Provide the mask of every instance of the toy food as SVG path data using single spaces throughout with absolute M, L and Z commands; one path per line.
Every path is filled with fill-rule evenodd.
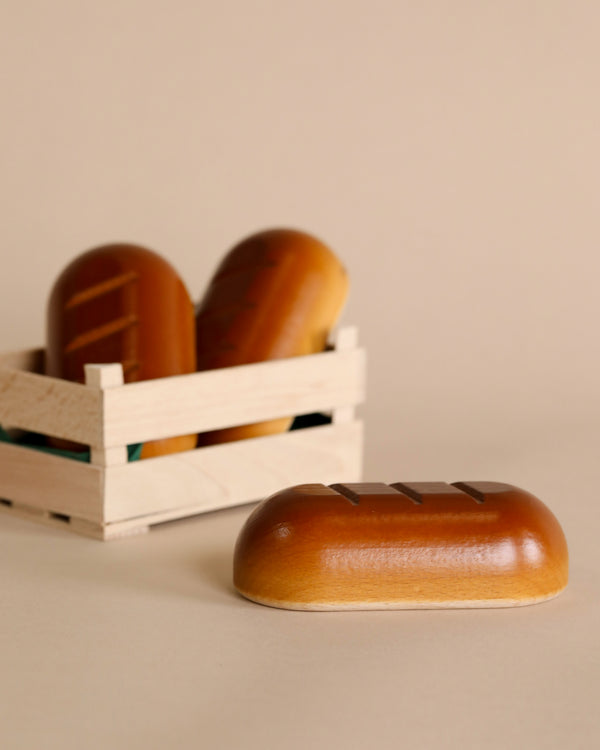
M 111 244 L 92 249 L 73 260 L 61 274 L 54 285 L 48 303 L 47 322 L 46 375 L 84 383 L 84 364 L 122 362 L 125 383 L 194 372 L 196 368 L 194 317 L 193 305 L 185 286 L 172 266 L 155 252 L 145 248 L 127 244 Z M 142 450 L 142 458 L 195 448 L 196 436 L 188 435 L 145 443 Z M 56 440 L 53 445 L 74 448 L 72 444 Z
M 500 607 L 536 603 L 555 596 L 568 584 L 568 554 L 565 538 L 557 519 L 542 502 L 527 492 L 510 485 L 493 482 L 422 482 L 389 484 L 375 483 L 295 486 L 277 493 L 256 506 L 237 538 L 234 560 L 234 583 L 239 592 L 255 602 L 288 609 L 321 610 L 480 607 Z
M 199 370 L 207 370 L 320 352 L 325 348 L 329 332 L 336 322 L 346 299 L 349 283 L 346 271 L 332 251 L 316 238 L 302 232 L 288 229 L 272 229 L 252 235 L 235 246 L 225 257 L 217 269 L 196 312 L 197 358 Z M 261 423 L 213 431 L 199 436 L 199 444 L 204 445 L 276 433 L 286 431 L 292 417 Z

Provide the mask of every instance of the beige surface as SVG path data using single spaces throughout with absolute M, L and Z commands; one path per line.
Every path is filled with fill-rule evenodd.
M 169 743 L 183 747 L 321 747 L 342 741 L 346 747 L 594 747 L 600 739 L 599 719 L 598 450 L 600 427 L 598 320 L 600 141 L 598 4 L 584 0 L 487 1 L 241 0 L 213 3 L 125 0 L 4 1 L 0 7 L 2 271 L 0 278 L 1 351 L 42 345 L 45 300 L 55 277 L 77 252 L 116 239 L 146 244 L 165 255 L 179 269 L 196 299 L 225 251 L 246 234 L 266 226 L 291 225 L 313 232 L 332 245 L 348 266 L 353 286 L 344 321 L 357 324 L 369 357 L 365 478 L 380 481 L 487 479 L 522 485 L 548 503 L 564 525 L 572 555 L 572 582 L 565 595 L 539 607 L 492 612 L 309 614 L 269 611 L 235 598 L 229 587 L 230 548 L 248 510 L 230 511 L 108 546 L 0 517 L 0 726 L 4 747 L 162 748 Z
M 590 467 L 597 456 L 590 448 L 590 433 L 554 441 L 515 444 L 519 462 L 491 468 L 495 458 L 472 445 L 471 466 L 475 476 L 517 474 L 542 496 L 562 522 L 571 550 L 571 583 L 565 592 L 554 600 L 530 607 L 500 610 L 327 613 L 290 612 L 263 607 L 239 598 L 231 589 L 231 549 L 249 508 L 225 511 L 156 529 L 146 536 L 105 544 L 0 516 L 1 580 L 2 603 L 0 708 L 5 748 L 31 747 L 142 750 L 167 747 L 255 748 L 276 747 L 288 750 L 329 747 L 428 748 L 593 748 L 600 738 L 597 706 L 600 686 L 600 593 L 597 546 L 599 507 Z

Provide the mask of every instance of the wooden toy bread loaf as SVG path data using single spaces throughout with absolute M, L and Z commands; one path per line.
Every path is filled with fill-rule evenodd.
M 533 495 L 510 485 L 493 482 L 428 483 L 301 485 L 277 493 L 256 506 L 240 533 L 234 554 L 234 584 L 240 593 L 255 602 L 288 609 L 320 610 L 479 607 L 500 607 L 536 603 L 555 596 L 566 586 L 568 575 L 568 551 L 562 529 L 550 510 Z
M 305 233 L 287 229 L 272 229 L 252 235 L 235 246 L 225 257 L 217 269 L 196 312 L 197 358 L 199 371 L 320 352 L 325 348 L 328 335 L 337 320 L 346 299 L 349 283 L 346 271 L 332 251 L 320 241 Z M 276 433 L 286 431 L 292 417 L 206 433 L 199 436 L 199 444 L 204 445 Z
M 195 372 L 196 368 L 194 313 L 193 305 L 185 286 L 172 266 L 156 253 L 145 248 L 127 244 L 114 244 L 99 247 L 82 254 L 67 266 L 54 284 L 48 303 L 47 322 L 46 375 L 84 383 L 84 364 L 122 362 L 125 383 Z M 196 435 L 187 435 L 149 442 L 142 447 L 142 458 L 195 448 Z M 63 441 L 52 441 L 57 446 L 74 448 Z

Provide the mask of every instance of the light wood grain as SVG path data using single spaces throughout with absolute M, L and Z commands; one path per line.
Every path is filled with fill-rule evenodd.
M 0 497 L 13 502 L 40 509 L 97 522 L 102 522 L 102 470 L 85 463 L 5 443 L 0 443 Z
M 294 414 L 299 415 L 354 404 L 363 400 L 365 358 L 362 349 L 339 352 L 330 352 L 143 382 L 112 388 L 105 392 L 105 445 L 127 444 L 255 422 Z
M 99 540 L 106 541 L 131 537 L 147 533 L 151 526 L 138 519 L 133 519 L 128 522 L 124 522 L 108 526 L 95 524 L 90 522 L 74 518 L 70 520 L 69 530 L 78 534 Z
M 98 445 L 101 441 L 101 395 L 98 389 L 89 388 L 83 385 L 41 375 L 8 368 L 0 368 L 0 423 L 82 443 Z
M 334 340 L 335 351 L 124 385 L 119 380 L 122 371 L 120 365 L 88 365 L 90 376 L 86 386 L 22 370 L 40 365 L 44 352 L 40 349 L 18 351 L 0 356 L 0 423 L 78 442 L 98 448 L 105 448 L 248 423 L 258 420 L 281 417 L 289 413 L 300 414 L 316 411 L 333 411 L 335 421 L 352 419 L 352 407 L 364 400 L 365 352 L 356 348 L 357 333 L 355 327 L 345 327 L 336 332 Z M 110 386 L 110 393 L 100 394 Z
M 145 531 L 152 524 L 257 500 L 283 487 L 306 481 L 358 481 L 362 473 L 363 424 L 354 420 L 354 406 L 364 398 L 365 352 L 356 348 L 356 329 L 348 328 L 336 333 L 334 349 L 325 353 L 124 385 L 121 364 L 86 365 L 86 386 L 18 370 L 35 365 L 43 352 L 36 350 L 5 355 L 0 366 L 0 422 L 91 445 L 91 465 L 10 444 L 0 444 L 0 495 L 9 501 L 1 506 L 4 511 L 104 540 Z M 332 413 L 334 424 L 199 449 L 131 463 L 126 462 L 126 444 L 280 417 L 319 411 Z
M 358 329 L 354 326 L 346 326 L 335 331 L 332 335 L 332 340 L 333 348 L 337 351 L 347 351 L 358 348 Z M 334 424 L 338 424 L 347 423 L 353 421 L 355 417 L 356 409 L 354 404 L 339 406 L 332 411 L 332 420 Z M 363 374 L 363 390 L 365 386 L 364 381 L 364 371 Z
M 362 470 L 362 422 L 335 426 L 331 425 L 294 431 L 280 435 L 252 439 L 131 463 L 121 467 L 108 467 L 105 471 L 105 523 L 187 507 L 193 512 L 233 506 L 260 498 L 291 484 L 304 481 L 335 482 L 341 477 L 360 477 Z
M 104 390 L 108 388 L 124 385 L 124 374 L 121 362 L 112 364 L 88 364 L 84 366 L 86 383 L 87 386 Z M 102 444 L 98 446 L 90 445 L 90 460 L 93 465 L 102 466 L 108 466 L 126 464 L 128 460 L 127 446 L 123 444 L 110 447 L 104 446 L 104 424 L 103 422 L 100 439 Z M 104 393 L 102 393 L 102 409 L 104 412 Z
M 96 491 L 96 521 L 92 520 L 89 513 L 74 502 L 60 502 L 38 493 L 58 511 L 50 512 L 36 502 L 35 495 L 19 493 L 21 500 L 8 506 L 0 504 L 0 509 L 8 513 L 97 539 L 111 540 L 146 532 L 150 526 L 219 509 L 260 500 L 285 486 L 309 480 L 332 482 L 341 477 L 356 482 L 362 475 L 362 454 L 363 426 L 360 421 L 349 425 L 317 427 L 280 435 L 241 441 L 234 445 L 215 446 L 101 470 L 106 479 L 104 508 Z
M 330 339 L 330 347 L 338 351 L 358 348 L 358 330 L 357 326 L 344 326 L 335 329 L 332 333 Z

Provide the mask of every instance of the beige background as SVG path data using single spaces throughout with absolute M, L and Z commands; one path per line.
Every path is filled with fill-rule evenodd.
M 289 614 L 257 607 L 235 598 L 229 587 L 229 554 L 247 508 L 161 529 L 142 539 L 105 546 L 1 517 L 1 721 L 11 747 L 154 748 L 173 741 L 180 747 L 321 747 L 343 741 L 345 747 L 544 747 L 593 747 L 599 737 L 598 460 L 600 417 L 598 322 L 600 155 L 600 6 L 592 0 L 479 1 L 281 0 L 203 2 L 2 0 L 0 4 L 2 273 L 0 277 L 1 350 L 42 344 L 46 295 L 56 275 L 78 252 L 115 239 L 147 244 L 173 261 L 197 299 L 223 252 L 253 230 L 276 225 L 294 226 L 320 235 L 345 260 L 354 284 L 343 320 L 357 324 L 370 356 L 365 476 L 374 480 L 495 479 L 525 486 L 549 504 L 565 527 L 571 550 L 571 587 L 553 603 L 516 611 L 326 615 Z

